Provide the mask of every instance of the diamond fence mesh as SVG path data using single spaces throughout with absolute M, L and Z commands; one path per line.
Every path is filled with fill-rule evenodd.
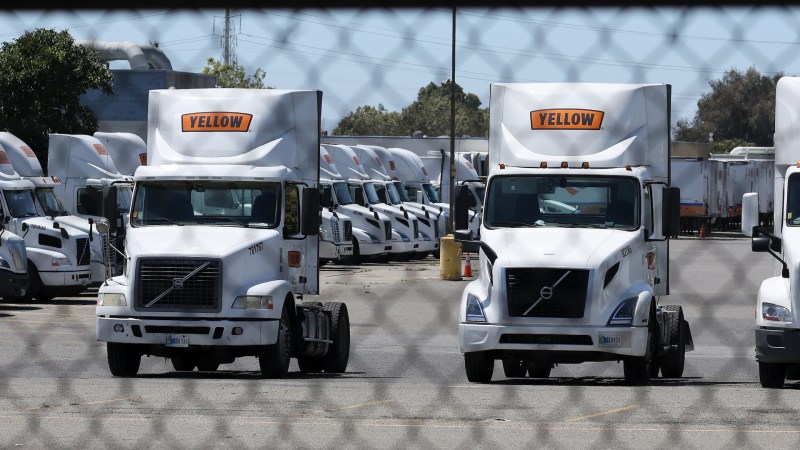
M 493 384 L 469 384 L 458 344 L 458 308 L 466 282 L 439 281 L 439 261 L 432 256 L 420 261 L 329 265 L 321 269 L 319 298 L 310 295 L 306 300 L 345 301 L 351 316 L 351 355 L 346 374 L 302 374 L 293 360 L 287 379 L 261 380 L 255 358 L 241 358 L 212 372 L 176 372 L 165 358 L 144 358 L 138 377 L 112 378 L 107 367 L 105 343 L 95 340 L 95 290 L 46 302 L 0 304 L 0 411 L 3 447 L 177 447 L 478 447 L 619 448 L 790 447 L 800 444 L 796 386 L 770 391 L 759 386 L 753 344 L 755 298 L 761 281 L 772 276 L 772 258 L 750 251 L 750 240 L 735 231 L 713 231 L 707 239 L 687 235 L 671 241 L 670 295 L 660 302 L 682 305 L 694 337 L 695 352 L 689 353 L 683 378 L 652 380 L 648 386 L 626 386 L 621 363 L 603 362 L 556 366 L 548 379 L 506 378 L 497 360 Z M 456 10 L 456 82 L 488 107 L 490 82 L 583 82 L 670 83 L 673 87 L 672 120 L 694 117 L 698 100 L 728 70 L 754 67 L 764 75 L 799 73 L 800 10 L 796 7 L 739 7 L 603 8 L 468 8 Z M 323 132 L 332 135 L 342 119 L 362 105 L 383 105 L 387 112 L 399 112 L 415 101 L 421 88 L 450 80 L 452 9 L 236 9 L 230 12 L 231 58 L 250 74 L 263 68 L 265 86 L 323 90 Z M 222 59 L 225 10 L 4 11 L 0 36 L 7 42 L 34 28 L 68 29 L 75 39 L 125 40 L 155 45 L 168 56 L 175 71 L 200 73 L 209 58 Z M 437 109 L 421 120 L 448 122 Z M 136 109 L 122 119 L 142 121 Z M 472 255 L 473 271 L 486 263 Z M 112 62 L 110 68 L 127 69 L 127 62 Z

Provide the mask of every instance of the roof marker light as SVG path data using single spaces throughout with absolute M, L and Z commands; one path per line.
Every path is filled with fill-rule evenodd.
M 561 164 L 561 168 L 568 168 L 568 163 L 566 161 L 562 161 Z
M 505 169 L 505 164 L 501 163 L 500 162 L 499 167 L 501 170 L 504 169 Z
M 626 170 L 628 171 L 632 171 L 632 166 L 631 164 L 627 164 L 625 167 Z
M 547 167 L 547 163 L 548 162 L 544 161 L 540 163 L 540 168 L 546 169 Z
M 583 162 L 581 166 L 584 169 L 588 169 L 589 167 L 589 163 L 587 162 Z

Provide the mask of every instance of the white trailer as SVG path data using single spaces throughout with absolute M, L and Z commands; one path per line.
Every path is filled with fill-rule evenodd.
M 350 236 L 352 247 L 349 256 L 344 258 L 343 262 L 356 264 L 360 263 L 363 256 L 380 261 L 387 262 L 392 248 L 393 235 L 391 221 L 388 216 L 355 203 L 352 198 L 346 181 L 339 172 L 332 158 L 324 146 L 320 146 L 319 155 L 320 164 L 321 204 L 323 211 L 344 214 L 352 220 L 352 228 Z
M 776 96 L 774 166 L 774 230 L 759 226 L 759 206 L 761 194 L 754 192 L 743 195 L 742 232 L 752 238 L 752 250 L 756 252 L 769 252 L 775 259 L 773 265 L 774 276 L 763 281 L 759 289 L 756 300 L 755 351 L 759 367 L 759 377 L 761 385 L 766 388 L 781 388 L 786 379 L 796 379 L 800 370 L 800 329 L 798 313 L 800 309 L 800 289 L 798 285 L 800 253 L 800 138 L 800 77 L 783 77 L 777 83 Z
M 679 221 L 679 192 L 669 186 L 670 85 L 552 83 L 548 84 L 495 84 L 491 85 L 490 166 L 480 237 L 479 276 L 464 289 L 459 312 L 459 339 L 468 381 L 490 382 L 496 361 L 501 359 L 506 377 L 548 377 L 553 365 L 597 361 L 623 361 L 625 380 L 632 385 L 646 383 L 660 371 L 664 377 L 682 377 L 685 351 L 693 348 L 691 335 L 680 306 L 659 306 L 659 297 L 669 293 L 669 237 L 677 232 Z M 571 192 L 581 189 L 585 198 L 603 199 L 604 205 L 570 211 L 541 212 L 540 203 L 546 199 L 570 204 Z M 456 231 L 456 239 L 468 240 L 469 232 Z
M 170 358 L 177 371 L 213 370 L 240 357 L 257 357 L 263 377 L 286 377 L 291 357 L 297 358 L 301 372 L 345 372 L 349 356 L 349 318 L 344 303 L 300 303 L 303 294 L 318 294 L 319 172 L 318 159 L 321 91 L 238 89 L 150 90 L 147 165 L 137 169 L 130 221 L 126 235 L 127 271 L 100 287 L 96 312 L 97 339 L 107 343 L 109 369 L 114 376 L 134 376 L 138 371 L 142 355 Z
M 347 185 L 351 196 L 355 203 L 376 212 L 384 214 L 391 219 L 392 243 L 391 256 L 398 260 L 407 260 L 413 257 L 415 253 L 420 251 L 421 238 L 419 234 L 419 227 L 417 217 L 413 214 L 382 202 L 378 196 L 374 183 L 364 169 L 359 158 L 351 147 L 346 145 L 323 145 L 333 159 L 340 173 L 347 181 Z
M 718 186 L 721 182 L 717 180 L 724 169 L 719 161 L 696 158 L 684 158 L 672 157 L 670 161 L 671 169 L 671 185 L 680 189 L 680 206 L 681 228 L 684 233 L 693 232 L 702 226 L 726 217 L 727 211 L 724 193 L 724 185 Z

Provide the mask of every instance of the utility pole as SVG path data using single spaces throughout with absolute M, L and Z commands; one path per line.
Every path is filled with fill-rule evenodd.
M 223 63 L 226 65 L 230 65 L 231 55 L 231 41 L 230 37 L 231 31 L 231 25 L 230 8 L 226 8 L 225 13 L 225 19 L 223 34 Z
M 451 104 L 450 119 L 450 179 L 449 187 L 450 197 L 450 210 L 449 225 L 451 232 L 455 232 L 455 182 L 456 173 L 455 158 L 455 128 L 456 78 L 455 79 L 456 59 L 456 8 L 454 4 L 452 11 L 452 59 L 450 91 L 450 100 Z

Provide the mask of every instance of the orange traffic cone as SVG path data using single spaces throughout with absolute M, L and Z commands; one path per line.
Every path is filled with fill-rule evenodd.
M 707 235 L 707 224 L 705 223 L 704 222 L 701 226 L 699 234 L 700 238 L 705 238 Z
M 466 252 L 466 263 L 464 267 L 463 276 L 464 277 L 473 277 L 471 266 L 470 254 Z

